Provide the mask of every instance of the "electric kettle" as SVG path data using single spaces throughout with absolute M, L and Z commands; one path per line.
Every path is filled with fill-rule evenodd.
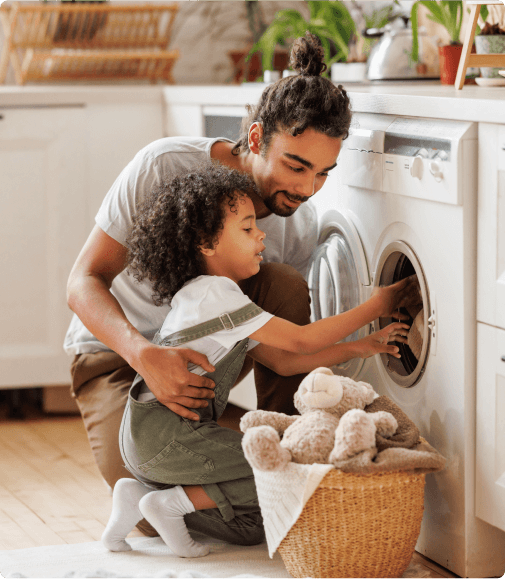
M 410 63 L 410 54 L 412 50 L 412 31 L 407 17 L 400 17 L 380 29 L 368 29 L 363 33 L 366 38 L 379 38 L 378 42 L 373 46 L 367 61 L 366 74 L 368 79 L 373 80 L 422 79 L 435 79 L 440 77 L 438 48 L 433 39 L 429 37 L 423 27 L 419 27 L 419 61 L 415 63 Z

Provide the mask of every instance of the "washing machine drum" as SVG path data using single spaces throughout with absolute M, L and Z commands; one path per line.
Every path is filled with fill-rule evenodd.
M 356 262 L 356 249 L 351 246 L 349 234 L 335 227 L 322 241 L 313 254 L 307 276 L 311 298 L 311 322 L 342 313 L 354 308 L 368 299 L 371 287 L 363 285 L 359 272 L 363 265 Z M 419 307 L 423 320 L 419 349 L 415 354 L 408 344 L 399 344 L 401 359 L 382 353 L 378 358 L 379 370 L 386 381 L 394 386 L 409 388 L 417 384 L 422 377 L 427 363 L 430 349 L 430 332 L 428 320 L 430 313 L 429 293 L 423 269 L 414 251 L 404 242 L 398 241 L 388 245 L 382 253 L 378 262 L 374 286 L 384 286 L 392 284 L 412 275 L 417 275 L 422 303 Z M 355 332 L 342 341 L 346 342 L 359 340 L 373 331 L 378 331 L 396 319 L 391 318 L 381 318 Z M 332 367 L 335 373 L 357 379 L 364 364 L 363 359 L 352 359 L 345 363 Z M 415 312 L 402 309 L 402 313 L 410 316 L 406 323 L 412 325 L 416 316 Z
M 316 249 L 311 259 L 307 275 L 311 300 L 311 322 L 345 312 L 359 305 L 364 300 L 363 287 L 359 279 L 356 263 L 351 247 L 345 235 L 340 231 L 334 230 Z M 364 361 L 360 359 L 354 359 L 332 368 L 335 373 L 355 378 L 363 365 Z M 369 332 L 368 326 L 360 329 L 341 341 L 345 342 L 354 341 L 365 337 Z
M 430 293 L 422 264 L 413 249 L 405 242 L 399 240 L 390 243 L 381 251 L 376 268 L 374 286 L 388 286 L 408 277 L 416 275 L 417 281 L 417 288 L 420 300 L 418 305 L 400 309 L 401 313 L 409 317 L 404 321 L 410 326 L 414 325 L 416 331 L 409 336 L 409 340 L 417 335 L 417 343 L 399 344 L 401 359 L 385 354 L 380 354 L 381 364 L 378 368 L 384 373 L 384 377 L 391 385 L 410 388 L 421 380 L 429 358 L 432 336 L 436 336 L 429 316 L 435 314 L 430 299 Z M 374 328 L 377 332 L 396 319 L 390 318 L 381 318 L 374 321 Z

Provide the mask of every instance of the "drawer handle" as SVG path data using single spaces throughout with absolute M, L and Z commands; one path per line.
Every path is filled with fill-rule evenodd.
M 505 362 L 505 356 L 504 354 L 501 358 L 502 361 Z

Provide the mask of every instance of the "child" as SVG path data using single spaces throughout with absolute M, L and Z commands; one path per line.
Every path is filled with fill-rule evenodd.
M 155 304 L 171 299 L 171 309 L 154 341 L 161 345 L 188 347 L 205 354 L 216 369 L 208 375 L 215 381 L 214 397 L 205 408 L 198 409 L 199 422 L 182 418 L 157 401 L 142 378 L 138 375 L 131 388 L 120 432 L 120 448 L 126 467 L 137 479 L 120 479 L 114 488 L 112 514 L 102 537 L 105 546 L 112 551 L 130 550 L 125 537 L 142 518 L 147 519 L 174 553 L 183 557 L 200 557 L 210 552 L 208 546 L 195 542 L 188 533 L 188 527 L 235 544 L 256 544 L 265 539 L 252 471 L 242 452 L 241 434 L 217 424 L 247 354 L 279 374 L 292 375 L 309 372 L 319 366 L 331 366 L 356 357 L 364 358 L 383 352 L 399 357 L 398 348 L 387 343 L 393 340 L 405 342 L 408 325 L 394 322 L 380 331 L 356 342 L 336 343 L 378 317 L 389 315 L 404 303 L 406 280 L 385 288 L 377 288 L 369 300 L 350 311 L 301 327 L 264 311 L 240 291 L 239 282 L 259 273 L 265 235 L 257 226 L 253 204 L 247 193 L 255 186 L 247 176 L 219 165 L 206 165 L 198 171 L 175 178 L 159 190 L 138 210 L 128 242 L 129 252 L 128 270 L 140 281 L 147 278 L 152 284 Z M 189 366 L 190 371 L 203 374 L 202 368 Z

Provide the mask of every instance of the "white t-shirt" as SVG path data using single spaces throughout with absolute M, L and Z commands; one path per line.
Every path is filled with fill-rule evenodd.
M 174 296 L 171 303 L 172 307 L 163 324 L 160 331 L 160 338 L 162 339 L 176 332 L 195 326 L 200 323 L 214 319 L 225 313 L 230 313 L 251 303 L 250 299 L 244 294 L 236 283 L 227 277 L 202 275 L 186 283 Z M 187 342 L 178 346 L 182 348 L 189 348 L 206 355 L 210 363 L 214 365 L 233 349 L 236 343 L 246 338 L 266 324 L 274 316 L 264 311 L 258 315 L 230 330 L 223 329 L 208 336 Z M 141 403 L 155 398 L 144 383 L 138 396 Z M 191 372 L 202 375 L 206 372 L 199 366 L 189 363 L 188 368 Z M 249 340 L 248 351 L 255 347 L 259 343 L 253 340 Z
M 198 165 L 209 160 L 212 145 L 217 141 L 228 139 L 212 139 L 200 137 L 168 137 L 153 142 L 140 151 L 119 175 L 106 196 L 95 218 L 97 225 L 111 237 L 123 245 L 132 227 L 132 217 L 137 207 L 156 186 L 176 175 L 194 170 Z M 258 225 L 266 234 L 266 250 L 262 252 L 264 263 L 271 262 L 290 264 L 305 277 L 311 253 L 317 244 L 317 220 L 315 207 L 310 201 L 300 206 L 292 216 L 285 218 L 273 214 L 258 221 Z M 113 280 L 111 291 L 119 302 L 127 318 L 144 337 L 151 341 L 170 311 L 170 305 L 155 306 L 152 300 L 152 285 L 147 281 L 139 283 L 124 270 Z M 64 349 L 70 355 L 110 350 L 90 333 L 75 314 L 72 319 L 64 341 Z

